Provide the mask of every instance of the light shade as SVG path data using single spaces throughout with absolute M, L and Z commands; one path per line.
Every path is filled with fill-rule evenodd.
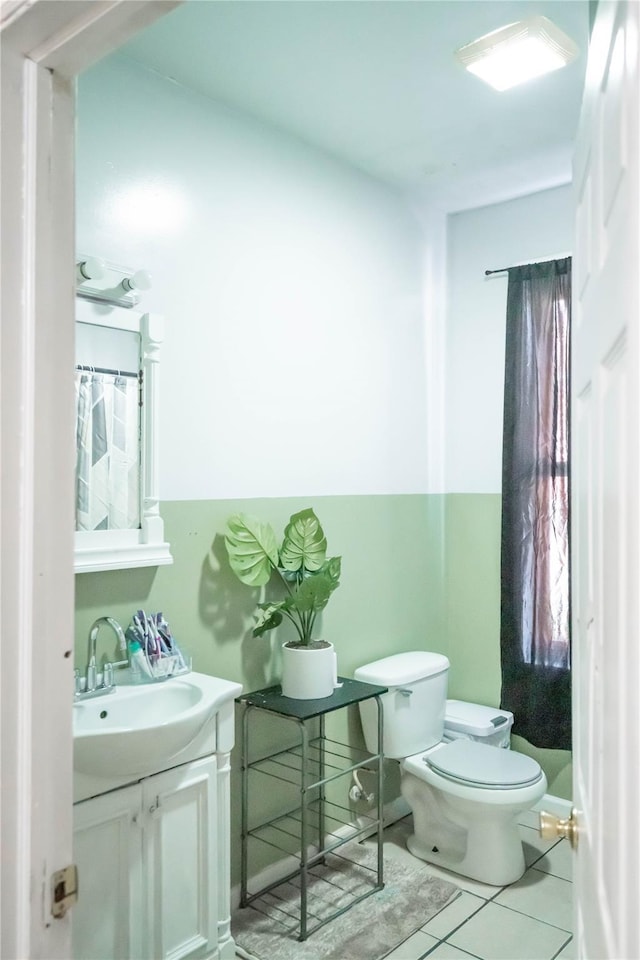
M 502 91 L 533 78 L 560 68 L 574 60 L 578 54 L 578 47 L 570 38 L 546 17 L 538 16 L 511 24 L 490 33 L 456 50 L 456 57 L 469 71 L 480 77 L 496 89 Z

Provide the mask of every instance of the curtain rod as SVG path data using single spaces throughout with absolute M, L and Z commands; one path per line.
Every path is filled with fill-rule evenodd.
M 510 267 L 502 268 L 491 270 L 485 270 L 485 276 L 506 272 L 520 266 L 527 266 L 536 263 L 545 263 L 568 258 L 571 257 L 571 253 L 565 253 L 552 257 L 548 257 L 541 260 L 533 261 L 525 261 L 518 264 L 515 264 Z
M 127 371 L 118 369 L 113 369 L 88 365 L 76 364 L 76 370 L 78 370 L 90 372 L 138 379 L 142 377 L 142 371 L 138 372 Z

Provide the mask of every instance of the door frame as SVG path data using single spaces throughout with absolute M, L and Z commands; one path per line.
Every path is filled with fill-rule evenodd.
M 72 378 L 59 375 L 74 365 L 75 252 L 74 231 L 74 137 L 76 76 L 145 27 L 180 4 L 178 0 L 5 0 L 0 8 L 2 55 L 1 223 L 2 323 L 0 330 L 0 454 L 2 465 L 0 488 L 0 599 L 1 791 L 0 955 L 24 959 L 63 960 L 71 955 L 70 917 L 54 921 L 51 912 L 52 873 L 72 863 L 72 727 L 74 615 L 73 478 L 75 458 Z

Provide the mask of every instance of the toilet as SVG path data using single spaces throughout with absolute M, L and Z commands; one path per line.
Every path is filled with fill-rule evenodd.
M 524 874 L 525 862 L 518 824 L 519 815 L 541 799 L 547 788 L 547 779 L 536 760 L 508 749 L 508 735 L 501 731 L 510 726 L 509 713 L 450 700 L 450 715 L 447 719 L 448 658 L 436 653 L 418 651 L 397 654 L 357 668 L 354 679 L 387 687 L 389 692 L 383 695 L 383 756 L 401 761 L 401 792 L 413 812 L 414 832 L 407 840 L 407 847 L 414 856 L 472 879 L 499 886 L 515 882 Z M 377 754 L 377 709 L 372 699 L 359 704 L 366 749 Z M 486 713 L 493 713 L 488 725 L 496 734 L 484 738 L 476 733 L 486 727 Z M 480 725 L 472 720 L 484 710 Z

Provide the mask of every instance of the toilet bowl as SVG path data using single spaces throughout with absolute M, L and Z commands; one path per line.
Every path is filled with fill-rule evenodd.
M 395 655 L 358 668 L 354 674 L 356 679 L 389 687 L 389 692 L 383 696 L 383 748 L 385 757 L 399 760 L 401 769 L 401 792 L 413 812 L 414 832 L 407 841 L 407 848 L 417 857 L 465 876 L 490 884 L 502 886 L 517 881 L 526 870 L 518 823 L 519 815 L 542 798 L 547 788 L 546 778 L 538 763 L 531 758 L 500 747 L 463 739 L 443 741 L 449 661 L 442 655 L 418 651 Z M 367 750 L 376 753 L 377 724 L 372 703 L 365 701 L 360 710 Z

